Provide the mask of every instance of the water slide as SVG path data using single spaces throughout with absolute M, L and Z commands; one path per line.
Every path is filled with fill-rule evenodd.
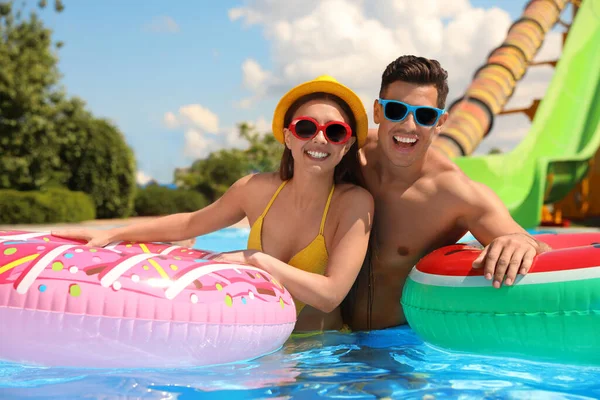
M 505 42 L 491 53 L 486 64 L 478 70 L 465 95 L 450 107 L 450 116 L 434 146 L 452 158 L 469 177 L 490 186 L 507 206 L 515 220 L 525 228 L 534 228 L 540 224 L 543 205 L 560 200 L 587 174 L 590 162 L 600 145 L 600 0 L 586 0 L 574 2 L 579 8 L 570 27 L 562 53 L 551 82 L 535 113 L 530 130 L 523 141 L 510 153 L 474 157 L 469 155 L 491 129 L 494 116 L 500 112 L 539 48 L 545 34 L 558 19 L 567 2 L 559 0 L 534 0 L 527 4 L 524 14 L 510 29 Z

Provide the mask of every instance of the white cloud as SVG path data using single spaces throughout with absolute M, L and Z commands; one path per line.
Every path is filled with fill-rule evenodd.
M 184 155 L 187 157 L 196 159 L 206 157 L 210 153 L 210 149 L 214 143 L 213 141 L 209 139 L 201 132 L 193 129 L 190 129 L 185 132 L 184 136 L 185 140 L 184 149 Z
M 172 112 L 168 112 L 164 114 L 163 120 L 164 124 L 170 129 L 175 129 L 179 126 L 179 122 L 177 116 Z
M 219 130 L 219 118 L 215 113 L 199 104 L 189 104 L 179 108 L 177 115 L 172 112 L 166 112 L 163 118 L 163 123 L 170 129 L 175 129 L 181 126 L 185 126 L 189 128 L 198 129 L 211 133 L 217 133 Z
M 242 65 L 243 82 L 250 95 L 238 102 L 238 106 L 249 109 L 260 100 L 267 99 L 275 106 L 279 96 L 297 84 L 323 74 L 331 75 L 357 92 L 363 101 L 370 117 L 372 113 L 372 103 L 379 89 L 382 72 L 391 61 L 403 54 L 414 54 L 437 59 L 448 72 L 450 89 L 448 104 L 464 93 L 476 69 L 482 65 L 491 51 L 502 43 L 512 22 L 508 13 L 500 8 L 474 8 L 468 0 L 425 0 L 418 2 L 407 0 L 309 0 L 301 2 L 284 2 L 276 0 L 245 0 L 243 6 L 229 10 L 230 20 L 245 26 L 258 26 L 270 44 L 270 68 L 266 68 L 251 58 Z M 537 67 L 528 72 L 508 105 L 510 107 L 528 107 L 533 99 L 543 96 L 554 70 Z M 523 126 L 513 126 L 509 116 L 497 119 L 509 118 L 507 123 L 497 124 L 487 140 L 496 140 L 505 147 L 516 144 L 524 134 Z M 555 59 L 560 53 L 561 33 L 551 32 L 535 60 Z
M 529 131 L 531 124 L 527 116 L 523 114 L 512 114 L 496 117 L 494 123 L 494 127 L 488 136 L 482 141 L 480 145 L 473 154 L 478 155 L 486 154 L 493 148 L 498 148 L 505 152 L 512 150 L 518 143 L 524 139 Z
M 246 140 L 240 137 L 238 126 L 232 126 L 221 128 L 218 132 L 213 134 L 204 132 L 197 129 L 189 129 L 184 132 L 184 156 L 191 159 L 205 158 L 212 152 L 225 148 L 231 148 L 244 149 L 248 148 L 249 144 Z M 262 134 L 271 134 L 271 122 L 261 116 L 254 121 L 246 121 L 256 132 Z
M 218 116 L 208 109 L 198 104 L 192 104 L 181 107 L 179 110 L 180 115 L 190 124 L 198 128 L 206 131 L 210 133 L 216 133 L 219 129 L 219 123 Z
M 143 186 L 153 180 L 153 178 L 144 172 L 142 171 L 137 171 L 136 176 L 136 181 L 138 184 Z
M 249 109 L 251 108 L 253 103 L 254 103 L 254 99 L 252 98 L 245 98 L 235 103 L 236 106 L 243 109 Z
M 262 116 L 255 121 L 249 123 L 256 131 L 262 134 L 267 133 L 271 134 L 272 126 L 272 122 L 267 120 Z
M 180 31 L 180 28 L 176 21 L 170 16 L 160 16 L 154 18 L 151 23 L 148 23 L 145 27 L 146 31 L 157 33 L 176 33 Z
M 247 59 L 242 63 L 243 83 L 245 88 L 255 91 L 260 91 L 263 86 L 267 81 L 269 77 L 269 73 L 262 68 L 258 63 L 258 62 L 252 59 Z
M 544 41 L 540 49 L 534 58 L 534 61 L 546 61 L 555 60 L 559 58 L 561 53 L 562 45 L 562 33 L 553 31 L 548 33 L 545 37 Z
M 491 49 L 501 43 L 511 22 L 508 14 L 500 9 L 479 9 L 471 7 L 466 0 L 454 1 L 428 0 L 422 3 L 405 0 L 332 0 L 296 2 L 277 2 L 273 0 L 246 1 L 243 7 L 230 10 L 230 19 L 249 25 L 261 25 L 264 36 L 270 41 L 273 70 L 269 71 L 253 60 L 247 60 L 242 67 L 244 86 L 253 94 L 242 101 L 245 107 L 267 95 L 277 98 L 286 90 L 302 81 L 324 74 L 329 74 L 357 91 L 368 94 L 366 104 L 368 108 L 379 88 L 381 74 L 389 62 L 403 54 L 418 54 L 439 59 L 450 74 L 450 84 L 455 95 L 464 89 L 476 67 L 480 65 Z

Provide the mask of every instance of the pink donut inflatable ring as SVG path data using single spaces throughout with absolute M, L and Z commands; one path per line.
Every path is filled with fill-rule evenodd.
M 286 289 L 265 271 L 246 265 L 210 261 L 205 258 L 210 252 L 157 243 L 114 243 L 103 248 L 88 247 L 82 242 L 55 237 L 43 232 L 0 231 L 0 359 L 26 364 L 56 366 L 128 368 L 185 367 L 221 364 L 252 359 L 278 350 L 290 336 L 296 321 L 296 311 L 292 297 Z

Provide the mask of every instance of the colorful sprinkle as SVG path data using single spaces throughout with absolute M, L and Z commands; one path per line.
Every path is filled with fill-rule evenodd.
M 64 257 L 67 259 L 69 259 L 73 257 L 73 254 L 71 253 L 68 253 L 64 254 Z
M 112 288 L 116 291 L 120 290 L 122 287 L 121 283 L 119 281 L 115 281 L 112 286 Z
M 45 292 L 47 288 L 46 285 L 42 284 L 40 286 L 39 284 L 38 290 L 41 292 Z
M 233 303 L 232 297 L 228 294 L 225 297 L 225 302 L 227 306 L 231 307 Z
M 96 256 L 92 257 L 92 262 L 95 263 L 100 263 L 102 261 L 100 257 Z
M 182 249 L 181 251 L 182 253 L 186 253 L 187 250 L 186 249 Z
M 284 307 L 284 303 L 281 297 L 279 300 L 280 306 L 281 304 L 282 310 Z
M 127 248 L 131 248 L 132 246 L 132 244 L 127 244 L 126 246 Z
M 63 270 L 64 267 L 63 263 L 59 261 L 55 261 L 52 265 L 52 270 L 56 271 L 60 271 Z
M 221 291 L 223 288 L 221 284 L 217 283 L 215 286 L 218 291 Z
M 177 260 L 181 260 L 181 257 L 175 256 L 174 259 Z
M 253 300 L 255 297 L 253 292 L 251 290 L 248 295 L 251 300 Z
M 49 242 L 51 240 L 49 238 L 45 237 L 42 239 L 46 242 Z
M 247 302 L 246 298 L 242 296 L 241 299 L 242 304 L 246 304 Z
M 149 266 L 145 265 L 144 264 L 142 268 L 145 270 L 149 270 Z
M 258 273 L 257 274 L 256 272 L 255 277 L 259 279 L 261 278 L 261 275 Z
M 74 250 L 76 254 L 77 253 L 81 253 L 85 250 L 79 248 Z
M 4 273 L 5 272 L 22 264 L 37 258 L 40 254 L 34 254 L 9 262 L 10 263 L 4 265 L 0 265 L 0 274 Z
M 195 294 L 191 294 L 190 299 L 190 301 L 194 304 L 196 304 L 198 301 L 198 296 Z
M 239 274 L 243 273 L 238 269 L 234 267 L 233 266 L 234 271 Z
M 175 265 L 171 264 L 170 267 L 173 271 L 175 271 L 179 268 Z
M 4 250 L 4 255 L 12 255 L 16 253 L 17 251 L 17 249 L 13 247 L 12 247 Z
M 36 250 L 37 249 L 39 251 L 41 251 L 45 249 L 45 246 L 37 246 Z
M 78 267 L 76 266 L 72 266 L 69 268 L 69 272 L 73 274 L 77 273 L 78 271 Z
M 168 280 L 170 279 L 169 275 L 167 274 L 166 273 L 160 265 L 155 260 L 151 259 L 148 260 L 148 261 L 155 269 L 163 279 Z
M 89 251 L 93 253 L 97 252 L 97 249 L 93 248 L 89 250 Z
M 131 280 L 135 283 L 138 283 L 140 281 L 140 277 L 138 275 L 134 274 L 131 276 Z
M 280 289 L 282 288 L 282 287 L 278 281 L 276 279 L 272 278 L 271 283 L 272 283 L 277 287 Z
M 71 296 L 76 297 L 80 296 L 81 293 L 81 289 L 79 285 L 77 284 L 73 284 L 69 286 L 69 293 Z

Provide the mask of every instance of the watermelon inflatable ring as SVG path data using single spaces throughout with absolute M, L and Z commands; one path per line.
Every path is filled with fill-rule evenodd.
M 483 275 L 483 269 L 473 269 L 472 264 L 483 248 L 476 244 L 457 244 L 439 249 L 424 257 L 412 270 L 407 280 L 401 301 L 408 322 L 417 335 L 430 344 L 451 350 L 473 353 L 521 358 L 561 363 L 600 365 L 600 233 L 536 234 L 537 239 L 550 245 L 554 250 L 536 256 L 529 273 L 525 276 L 519 275 L 513 285 L 495 289 Z

